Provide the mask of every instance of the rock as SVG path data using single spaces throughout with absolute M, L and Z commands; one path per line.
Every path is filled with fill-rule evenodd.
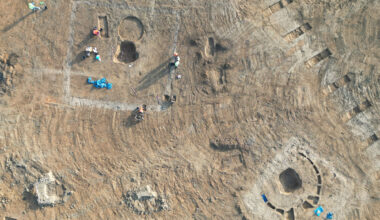
M 59 200 L 56 195 L 50 192 L 50 189 L 54 187 L 55 183 L 55 179 L 52 174 L 51 171 L 37 181 L 34 185 L 38 204 L 42 206 L 49 205 L 53 205 Z
M 137 201 L 138 200 L 142 201 L 146 200 L 149 200 L 157 197 L 157 193 L 152 191 L 149 185 L 148 185 L 141 190 L 142 191 L 136 192 Z
M 11 201 L 6 197 L 0 197 L 0 203 L 4 205 L 9 203 Z
M 154 212 L 158 212 L 164 210 L 168 210 L 169 206 L 165 198 L 157 194 L 157 192 L 153 191 L 149 185 L 146 186 L 138 189 L 137 189 L 129 191 L 124 195 L 124 201 L 126 205 L 130 208 L 137 214 L 150 214 Z
M 63 203 L 67 201 L 67 197 L 73 194 L 71 193 L 73 192 L 67 191 L 66 187 L 61 184 L 60 182 L 56 180 L 52 173 L 53 172 L 47 172 L 43 177 L 39 178 L 39 180 L 34 183 L 34 189 L 37 199 L 38 204 L 43 207 L 44 206 L 53 206 L 59 203 Z M 62 191 L 63 190 L 62 194 L 58 191 Z

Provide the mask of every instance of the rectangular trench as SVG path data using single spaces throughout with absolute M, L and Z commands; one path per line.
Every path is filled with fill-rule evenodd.
M 379 138 L 377 134 L 374 134 L 370 136 L 367 140 L 369 146 L 373 144 L 379 140 Z
M 323 60 L 333 54 L 331 52 L 329 49 L 326 49 L 324 50 L 318 54 L 311 58 L 305 63 L 308 68 L 310 68 Z
M 306 23 L 304 24 L 292 31 L 285 35 L 284 39 L 289 42 L 290 42 L 296 39 L 308 31 L 312 29 L 311 25 L 308 23 Z
M 327 95 L 334 92 L 335 91 L 340 88 L 343 87 L 348 84 L 352 81 L 355 74 L 351 72 L 348 73 L 334 82 L 329 85 L 323 90 L 323 94 Z
M 107 16 L 98 16 L 98 26 L 99 30 L 101 28 L 104 30 L 101 32 L 101 36 L 104 37 L 108 38 L 109 37 L 109 33 L 108 22 Z
M 289 4 L 293 2 L 293 0 L 282 0 L 270 6 L 265 10 L 264 11 L 264 16 L 269 16 L 280 10 Z
M 367 99 L 361 103 L 354 108 L 352 109 L 344 115 L 343 116 L 342 118 L 344 122 L 346 122 L 360 113 L 364 112 L 366 110 L 372 106 L 372 103 Z

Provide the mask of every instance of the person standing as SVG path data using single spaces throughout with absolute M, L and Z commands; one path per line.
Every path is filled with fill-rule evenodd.
M 34 12 L 35 12 L 41 9 L 40 7 L 35 6 L 34 2 L 30 2 L 32 3 L 28 3 L 28 5 L 29 9 L 30 9 Z
M 174 61 L 174 65 L 177 69 L 180 63 L 180 58 L 178 54 L 178 53 L 175 52 L 174 55 L 175 63 Z
M 101 59 L 99 54 L 98 53 L 95 57 L 96 60 L 100 62 L 101 62 Z
M 29 10 L 30 9 L 34 12 L 39 11 L 37 10 L 41 10 L 41 8 L 41 7 L 36 6 L 34 2 L 32 2 L 28 3 Z M 39 4 L 40 6 L 44 5 L 43 9 L 42 7 L 43 10 L 47 10 L 47 5 L 46 7 L 45 2 L 40 2 Z
M 93 48 L 91 47 L 87 47 L 85 51 L 86 51 L 86 56 L 89 57 L 90 57 L 91 53 L 93 52 Z

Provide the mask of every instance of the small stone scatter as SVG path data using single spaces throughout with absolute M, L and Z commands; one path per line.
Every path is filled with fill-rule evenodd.
M 146 186 L 142 188 L 129 191 L 124 195 L 124 198 L 125 204 L 137 214 L 142 215 L 146 215 L 151 214 L 155 212 L 159 212 L 164 210 L 168 210 L 169 208 L 166 198 L 160 195 L 157 195 L 157 192 L 153 191 L 149 185 Z

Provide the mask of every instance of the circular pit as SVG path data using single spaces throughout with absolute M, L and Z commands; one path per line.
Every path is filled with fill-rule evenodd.
M 128 41 L 123 41 L 120 46 L 119 51 L 119 55 L 118 53 L 117 58 L 120 62 L 129 63 L 136 61 L 139 57 L 139 54 L 136 49 L 136 45 L 132 42 Z
M 279 177 L 280 181 L 285 192 L 290 193 L 291 193 L 302 187 L 302 181 L 298 174 L 294 169 L 290 168 L 289 168 L 285 170 L 279 175 Z
M 137 17 L 131 16 L 127 16 L 129 17 L 124 18 L 121 22 L 118 29 L 119 35 L 122 40 L 132 41 L 136 41 L 142 38 L 144 30 L 142 22 Z

